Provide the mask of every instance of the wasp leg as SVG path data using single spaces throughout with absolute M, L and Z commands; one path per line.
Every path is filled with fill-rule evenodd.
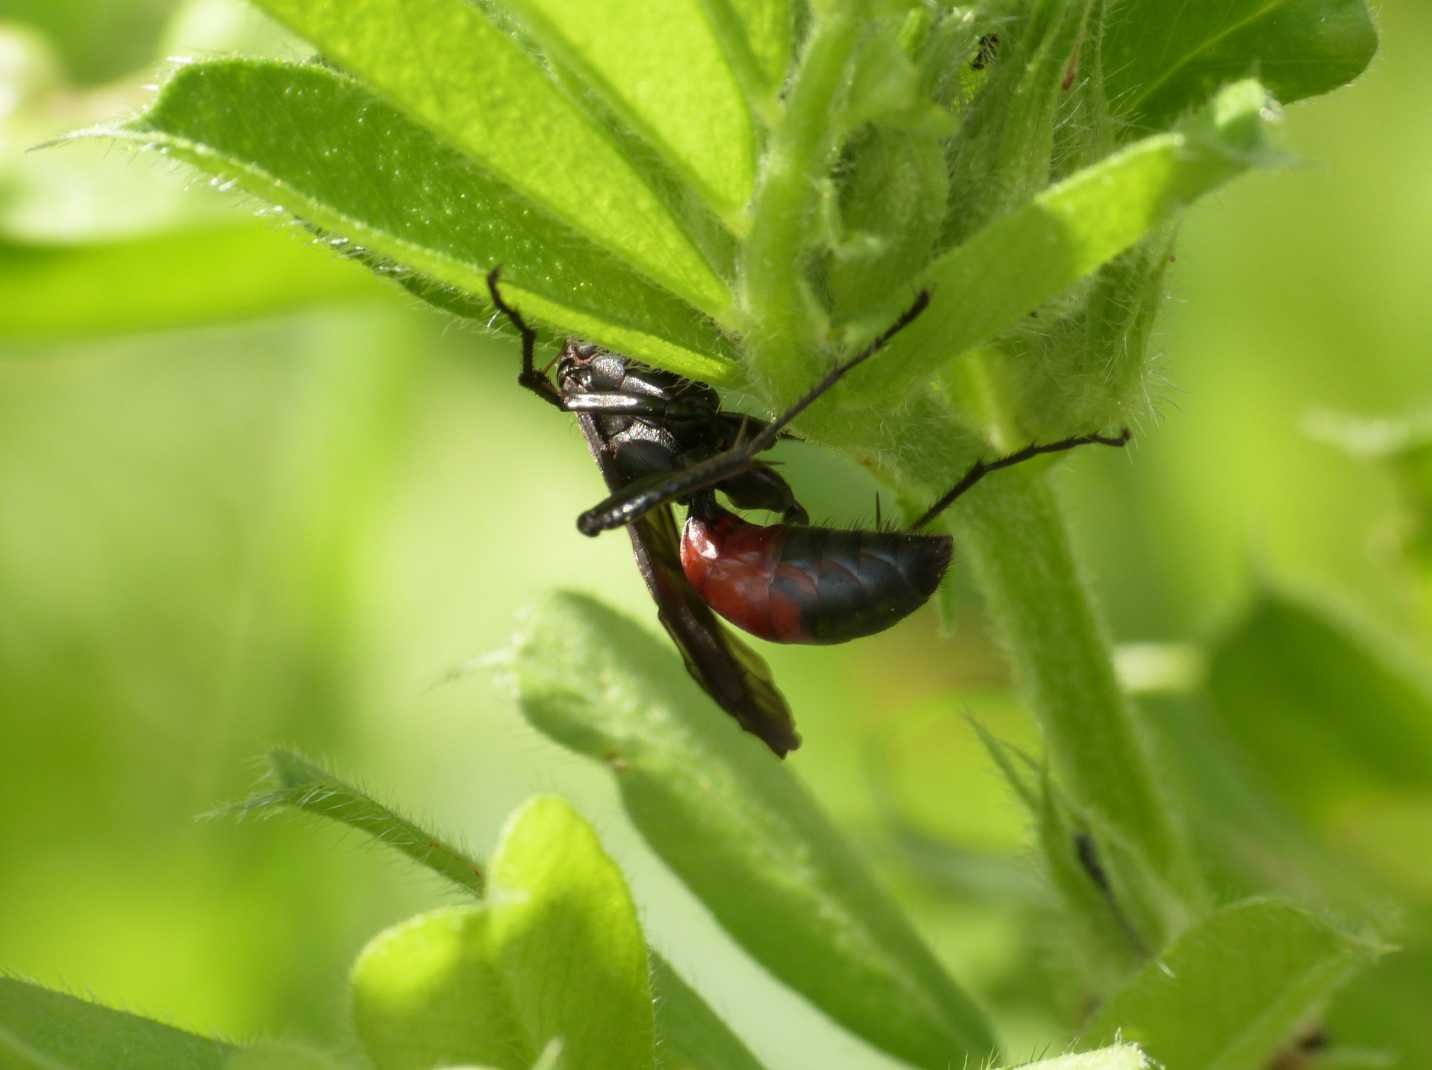
M 797 417 L 848 373 L 881 350 L 928 307 L 930 296 L 929 291 L 921 291 L 909 308 L 891 325 L 854 356 L 832 368 L 819 382 L 782 414 L 762 429 L 744 448 L 748 454 L 755 454 L 771 447 Z
M 738 509 L 761 509 L 782 514 L 783 523 L 805 525 L 809 523 L 808 513 L 798 502 L 790 485 L 775 469 L 765 464 L 757 463 L 751 469 L 722 483 L 716 488 L 726 495 Z
M 525 321 L 518 310 L 506 302 L 500 294 L 498 287 L 501 271 L 501 265 L 492 268 L 486 276 L 490 297 L 495 308 L 509 320 L 521 335 L 522 369 L 518 378 L 519 384 L 550 404 L 561 409 L 562 401 L 559 393 L 546 374 L 535 367 L 535 348 L 537 333 Z
M 653 397 L 637 396 L 612 392 L 569 394 L 559 398 L 559 406 L 566 412 L 611 415 L 624 415 L 639 418 L 652 418 L 662 423 L 697 423 L 710 422 L 713 416 L 712 409 L 699 403 Z
M 921 314 L 929 303 L 929 291 L 922 291 L 913 303 L 895 322 L 852 358 L 835 366 L 805 395 L 775 420 L 766 424 L 750 439 L 673 473 L 635 481 L 578 518 L 578 529 L 589 536 L 627 524 L 654 508 L 673 501 L 690 497 L 697 492 L 714 488 L 745 475 L 758 465 L 755 455 L 774 446 L 790 423 L 845 375 L 883 348 L 902 330 Z
M 992 461 L 979 460 L 910 527 L 912 531 L 923 527 L 991 472 L 1017 465 L 1040 455 L 1070 450 L 1083 445 L 1098 444 L 1113 447 L 1121 447 L 1131 440 L 1131 432 L 1126 427 L 1116 436 L 1089 434 L 1041 444 L 1033 443 L 1018 451 Z

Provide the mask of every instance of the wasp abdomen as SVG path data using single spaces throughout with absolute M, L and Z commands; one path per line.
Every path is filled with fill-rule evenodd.
M 935 590 L 949 565 L 952 546 L 950 536 L 846 530 L 792 525 L 757 526 L 723 510 L 689 518 L 682 535 L 681 558 L 684 573 L 694 589 L 719 615 L 750 633 L 775 642 L 818 644 L 838 643 L 882 631 L 924 604 Z

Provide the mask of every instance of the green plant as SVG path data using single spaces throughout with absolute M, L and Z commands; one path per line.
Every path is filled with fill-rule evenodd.
M 852 456 L 916 510 L 982 451 L 1141 420 L 1146 403 L 1147 343 L 1180 210 L 1248 170 L 1280 161 L 1267 136 L 1277 106 L 1345 83 L 1369 61 L 1375 40 L 1361 0 L 1224 5 L 1190 15 L 1150 2 L 1021 0 L 964 7 L 826 0 L 795 11 L 777 0 L 694 0 L 678 5 L 604 4 L 266 0 L 261 5 L 320 50 L 308 65 L 232 59 L 183 67 L 143 116 L 87 132 L 168 153 L 283 211 L 300 227 L 454 315 L 487 319 L 482 276 L 501 262 L 513 300 L 554 339 L 575 333 L 779 410 L 927 286 L 933 306 L 910 332 L 801 419 L 802 436 Z M 1107 1001 L 1081 1035 L 1090 1047 L 1133 1036 L 1169 1067 L 1264 1065 L 1377 947 L 1291 905 L 1258 900 L 1225 905 L 1152 762 L 1145 728 L 1118 683 L 1055 502 L 1039 474 L 1018 473 L 980 491 L 948 519 L 969 555 L 1046 741 L 1045 766 L 991 737 L 988 750 L 1031 811 L 1085 991 Z M 800 785 L 708 708 L 663 648 L 594 602 L 556 595 L 535 612 L 511 662 L 525 712 L 544 733 L 611 768 L 635 826 L 751 955 L 846 1028 L 911 1065 L 935 1067 L 994 1055 L 998 1032 L 950 977 Z M 621 878 L 582 822 L 558 801 L 537 801 L 515 817 L 488 869 L 300 758 L 279 754 L 274 788 L 253 806 L 290 805 L 357 825 L 483 898 L 489 883 L 510 894 L 420 919 L 378 939 L 354 973 L 359 1030 L 377 1065 L 753 1066 L 752 1057 L 672 971 L 648 954 Z M 321 1058 L 199 1047 L 194 1066 Z M 94 1017 L 96 1034 L 119 1021 L 11 984 L 7 999 Z M 15 1043 L 83 1066 L 82 1056 L 50 1051 L 43 1032 Z M 1139 1056 L 1116 1047 L 1098 1065 L 1128 1065 Z M 153 1032 L 155 1060 L 165 1045 L 197 1042 Z M 1182 1006 L 1217 1008 L 1190 1023 Z

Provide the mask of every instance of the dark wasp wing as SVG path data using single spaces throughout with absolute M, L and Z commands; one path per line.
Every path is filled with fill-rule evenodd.
M 761 738 L 779 758 L 799 746 L 800 739 L 789 707 L 763 658 L 726 628 L 685 579 L 679 556 L 680 536 L 670 506 L 660 506 L 627 525 L 637 565 L 657 606 L 659 619 L 678 648 L 690 674 L 703 689 L 747 731 Z M 578 422 L 607 485 L 615 493 L 625 482 L 612 461 L 594 417 L 579 413 Z

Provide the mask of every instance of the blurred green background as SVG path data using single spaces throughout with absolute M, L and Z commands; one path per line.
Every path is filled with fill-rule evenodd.
M 572 518 L 603 491 L 576 427 L 515 389 L 517 354 L 256 215 L 260 211 L 159 158 L 89 143 L 25 152 L 63 132 L 137 109 L 176 62 L 237 50 L 301 57 L 305 51 L 235 1 L 10 0 L 0 30 L 0 970 L 203 1032 L 346 1044 L 345 969 L 370 935 L 453 894 L 346 833 L 298 822 L 195 821 L 251 788 L 258 756 L 275 744 L 294 745 L 484 853 L 509 809 L 535 791 L 573 797 L 630 876 L 649 936 L 772 1065 L 893 1066 L 831 1028 L 742 957 L 628 829 L 607 778 L 529 731 L 483 656 L 503 647 L 523 606 L 553 585 L 592 590 L 654 628 L 655 618 L 623 537 L 579 538 Z M 1233 620 L 1269 581 L 1336 605 L 1416 658 L 1432 653 L 1428 594 L 1399 555 L 1397 490 L 1386 473 L 1309 432 L 1320 412 L 1398 416 L 1432 407 L 1432 13 L 1422 0 L 1392 0 L 1381 7 L 1382 53 L 1357 84 L 1286 114 L 1292 167 L 1247 178 L 1188 215 L 1160 328 L 1153 412 L 1128 453 L 1076 456 L 1055 475 L 1108 626 L 1144 685 L 1168 687 Z M 964 723 L 968 713 L 1014 741 L 1034 742 L 973 594 L 957 578 L 953 637 L 942 641 L 934 613 L 841 651 L 765 648 L 807 739 L 793 765 L 884 872 L 957 976 L 995 1008 L 1015 1054 L 1061 1035 L 1056 946 L 1031 946 L 1018 905 L 1036 893 L 1024 819 Z M 874 485 L 832 458 L 791 445 L 783 456 L 818 517 L 869 518 Z M 1428 915 L 1432 874 L 1413 863 L 1396 883 L 1412 918 Z M 1383 969 L 1407 977 L 1375 1001 L 1432 990 L 1415 954 Z M 1432 836 L 1432 804 L 1401 806 L 1398 845 Z M 1363 824 L 1334 849 L 1359 850 Z

